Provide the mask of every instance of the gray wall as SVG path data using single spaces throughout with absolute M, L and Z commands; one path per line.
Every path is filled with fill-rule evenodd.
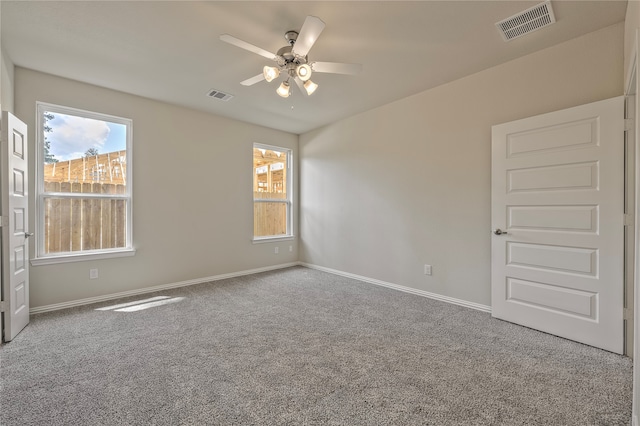
M 11 60 L 2 51 L 0 54 L 0 105 L 2 106 L 2 110 L 13 112 L 14 108 L 14 66 Z
M 14 94 L 13 82 L 14 66 L 11 60 L 5 55 L 1 37 L 0 38 L 0 106 L 6 111 L 13 112 L 14 102 L 13 98 Z
M 490 125 L 622 94 L 624 25 L 619 24 L 333 124 L 300 136 L 300 254 L 295 240 L 292 254 L 287 249 L 290 242 L 280 243 L 280 255 L 273 254 L 274 243 L 251 244 L 251 143 L 257 142 L 297 148 L 298 136 L 19 68 L 15 70 L 15 112 L 34 130 L 36 100 L 132 118 L 134 122 L 134 243 L 138 251 L 136 257 L 31 267 L 31 308 L 97 296 L 287 263 L 296 260 L 484 305 L 490 304 Z M 89 268 L 99 268 L 100 279 L 88 280 Z M 422 275 L 424 263 L 433 264 L 433 276 Z
M 640 2 L 636 0 L 627 2 L 627 9 L 625 17 L 624 52 L 624 73 L 625 77 L 624 82 L 627 83 L 630 72 L 631 62 L 635 48 L 636 31 L 640 28 Z
M 303 262 L 483 305 L 490 305 L 490 187 L 491 125 L 617 96 L 622 94 L 624 25 L 621 23 L 436 88 L 304 134 L 300 137 L 301 223 L 300 258 Z M 433 265 L 433 276 L 425 276 L 422 269 L 425 263 Z
M 28 124 L 30 130 L 29 147 L 34 153 L 35 112 L 36 100 L 133 119 L 133 237 L 137 254 L 133 257 L 30 267 L 31 308 L 127 291 L 293 262 L 298 259 L 297 240 L 278 243 L 253 244 L 252 169 L 252 144 L 256 142 L 293 148 L 296 164 L 298 136 L 220 117 L 17 67 L 15 71 L 15 114 Z M 34 155 L 30 155 L 30 192 L 34 194 Z M 99 280 L 89 280 L 89 268 L 99 268 Z M 35 226 L 35 205 L 31 203 L 31 228 Z M 274 245 L 280 245 L 279 255 L 274 254 Z M 294 188 L 298 187 L 297 173 L 294 177 Z

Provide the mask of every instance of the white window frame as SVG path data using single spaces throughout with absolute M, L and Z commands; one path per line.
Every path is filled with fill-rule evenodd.
M 294 239 L 293 228 L 293 196 L 294 192 L 293 185 L 293 150 L 289 148 L 258 143 L 253 143 L 251 154 L 252 164 L 252 174 L 253 172 L 253 149 L 260 149 L 276 151 L 285 153 L 286 157 L 287 170 L 286 183 L 287 199 L 257 199 L 253 196 L 254 190 L 253 175 L 251 180 L 252 198 L 253 199 L 252 210 L 256 202 L 263 203 L 275 202 L 285 204 L 287 210 L 286 233 L 282 235 L 260 236 L 255 236 L 255 229 L 252 229 L 253 238 L 253 243 L 260 243 L 273 241 L 290 240 Z M 254 220 L 252 213 L 252 228 Z
M 133 246 L 132 211 L 132 193 L 133 181 L 132 166 L 133 162 L 132 147 L 133 121 L 130 119 L 58 105 L 41 102 L 36 102 L 36 168 L 35 173 L 36 181 L 35 185 L 36 193 L 36 256 L 30 261 L 33 266 L 61 263 L 129 256 L 133 256 L 136 252 Z M 124 194 L 63 193 L 49 192 L 44 192 L 44 112 L 58 113 L 126 125 L 126 172 L 127 180 Z M 44 200 L 51 197 L 64 198 L 78 198 L 83 199 L 90 198 L 121 199 L 126 201 L 126 239 L 124 247 L 108 249 L 86 250 L 79 252 L 45 253 L 44 246 Z

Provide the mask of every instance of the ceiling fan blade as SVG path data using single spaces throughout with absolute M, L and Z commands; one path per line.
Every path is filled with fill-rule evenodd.
M 325 27 L 325 23 L 320 19 L 314 16 L 307 16 L 293 47 L 292 52 L 297 56 L 303 57 L 307 55 L 310 50 Z
M 264 75 L 265 74 L 261 73 L 260 74 L 245 80 L 240 83 L 242 85 L 246 86 L 250 86 L 259 82 L 265 79 Z
M 325 73 L 332 73 L 339 74 L 354 75 L 359 74 L 362 70 L 362 64 L 337 63 L 331 62 L 312 62 L 311 67 L 314 72 Z
M 296 76 L 294 80 L 298 87 L 300 91 L 304 94 L 308 96 L 307 92 L 304 87 L 304 83 L 297 77 Z
M 261 48 L 237 38 L 228 34 L 220 34 L 220 40 L 257 54 L 262 56 L 268 59 L 276 60 L 276 54 L 267 51 Z

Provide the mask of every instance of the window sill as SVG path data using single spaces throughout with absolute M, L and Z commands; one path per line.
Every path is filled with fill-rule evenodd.
M 282 235 L 284 236 L 279 236 L 259 237 L 255 237 L 252 239 L 252 243 L 255 244 L 265 243 L 279 241 L 285 241 L 292 240 L 296 239 L 294 235 Z
M 137 250 L 133 249 L 125 249 L 121 250 L 108 252 L 98 252 L 79 254 L 73 254 L 57 256 L 42 257 L 31 259 L 30 263 L 33 266 L 49 265 L 54 264 L 87 261 L 99 260 L 111 258 L 127 257 L 134 256 Z

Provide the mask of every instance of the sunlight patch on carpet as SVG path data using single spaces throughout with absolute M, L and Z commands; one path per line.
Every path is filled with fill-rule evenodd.
M 171 298 L 167 296 L 159 296 L 136 301 L 94 309 L 100 311 L 132 312 L 139 311 L 182 301 L 185 297 L 175 297 Z

